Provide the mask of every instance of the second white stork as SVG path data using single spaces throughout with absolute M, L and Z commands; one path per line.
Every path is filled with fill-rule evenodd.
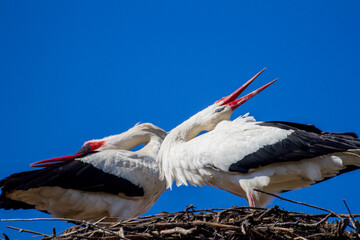
M 230 192 L 247 199 L 250 206 L 265 206 L 270 196 L 254 191 L 257 189 L 277 194 L 289 190 L 297 189 L 317 183 L 333 177 L 342 173 L 360 168 L 360 141 L 354 133 L 333 133 L 323 132 L 314 126 L 287 122 L 258 122 L 252 117 L 246 115 L 229 122 L 230 117 L 235 109 L 274 82 L 275 80 L 239 99 L 236 99 L 241 93 L 263 70 L 262 70 L 232 94 L 221 99 L 193 116 L 172 130 L 163 141 L 158 157 L 161 179 L 165 178 L 170 189 L 174 179 L 178 185 L 210 185 Z M 202 131 L 209 131 L 203 134 L 199 135 Z
M 32 166 L 45 168 L 37 170 L 18 173 L 11 175 L 0 182 L 2 193 L 0 197 L 0 208 L 9 209 L 35 209 L 49 213 L 53 216 L 87 220 L 96 219 L 106 216 L 120 218 L 126 218 L 135 217 L 149 210 L 166 188 L 165 182 L 159 180 L 159 172 L 156 161 L 158 151 L 163 140 L 166 135 L 165 131 L 149 123 L 143 123 L 135 126 L 124 133 L 86 142 L 80 150 L 74 155 L 45 160 L 32 164 Z M 142 144 L 146 145 L 136 152 L 129 151 Z

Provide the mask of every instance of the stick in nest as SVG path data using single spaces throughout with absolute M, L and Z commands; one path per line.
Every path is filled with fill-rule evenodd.
M 354 219 L 348 206 L 345 200 L 343 200 L 344 204 L 346 207 L 349 213 L 350 219 L 351 222 L 353 226 L 356 231 L 359 238 L 360 240 L 360 235 L 359 230 L 356 224 L 355 223 Z
M 278 196 L 278 195 L 266 192 L 258 189 L 254 189 L 255 191 L 272 196 L 280 199 L 283 200 L 294 203 L 310 207 L 320 210 L 328 212 L 332 214 L 337 217 L 343 221 L 343 218 L 338 214 L 330 210 L 313 205 L 301 202 L 300 202 L 293 200 Z
M 48 238 L 52 236 L 48 235 L 38 232 L 30 230 L 23 229 L 10 226 L 6 226 L 6 227 L 12 229 L 20 231 L 18 232 L 20 233 L 25 232 L 35 234 L 41 236 L 46 237 Z

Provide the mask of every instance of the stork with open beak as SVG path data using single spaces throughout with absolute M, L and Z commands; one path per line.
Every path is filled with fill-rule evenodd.
M 333 133 L 323 132 L 313 125 L 308 125 L 286 122 L 273 121 L 269 122 L 257 122 L 254 118 L 247 115 L 238 118 L 232 121 L 228 121 L 234 110 L 251 98 L 272 84 L 275 80 L 239 99 L 238 97 L 252 81 L 264 71 L 263 69 L 240 88 L 230 95 L 221 99 L 193 116 L 172 130 L 166 137 L 163 142 L 158 155 L 161 179 L 166 179 L 167 187 L 171 188 L 173 181 L 176 180 L 177 185 L 210 185 L 230 192 L 234 194 L 247 199 L 250 206 L 263 206 L 267 204 L 269 196 L 253 190 L 257 189 L 277 194 L 285 191 L 302 188 L 325 180 L 345 172 L 360 168 L 360 142 L 355 133 Z M 209 131 L 201 135 L 197 135 L 203 131 Z
M 74 155 L 50 159 L 34 163 L 33 167 L 46 167 L 38 170 L 16 173 L 0 181 L 2 192 L 0 196 L 0 208 L 9 209 L 35 209 L 49 213 L 53 216 L 87 220 L 96 219 L 106 216 L 120 218 L 126 218 L 135 217 L 149 210 L 166 188 L 165 182 L 159 180 L 159 172 L 156 160 L 157 154 L 161 144 L 166 135 L 165 131 L 149 123 L 143 123 L 135 126 L 124 133 L 86 142 L 80 150 Z M 139 150 L 132 153 L 133 148 L 142 144 L 146 145 Z

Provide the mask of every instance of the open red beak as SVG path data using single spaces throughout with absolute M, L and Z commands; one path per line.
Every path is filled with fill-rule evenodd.
M 249 80 L 233 93 L 226 97 L 224 97 L 216 102 L 217 103 L 221 101 L 223 101 L 224 102 L 220 105 L 228 105 L 234 110 L 247 101 L 265 89 L 273 83 L 279 79 L 276 79 L 263 86 L 248 94 L 236 100 L 236 99 L 254 80 L 267 68 L 264 68 Z

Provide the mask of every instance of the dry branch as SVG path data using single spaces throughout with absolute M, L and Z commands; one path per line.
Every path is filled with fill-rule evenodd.
M 328 212 L 336 216 L 342 220 L 343 220 L 341 216 L 334 212 L 330 210 L 313 205 L 297 201 L 296 201 L 282 197 L 278 196 L 278 195 L 266 192 L 258 189 L 254 189 L 255 191 L 272 196 L 280 199 L 283 200 L 297 204 L 303 205 L 306 206 L 320 210 Z
M 359 240 L 360 238 L 360 232 L 359 234 L 360 230 L 360 226 L 359 228 L 355 223 L 355 220 L 345 200 L 343 200 L 344 204 L 346 207 L 349 213 L 350 219 L 351 222 L 353 226 L 357 233 Z

